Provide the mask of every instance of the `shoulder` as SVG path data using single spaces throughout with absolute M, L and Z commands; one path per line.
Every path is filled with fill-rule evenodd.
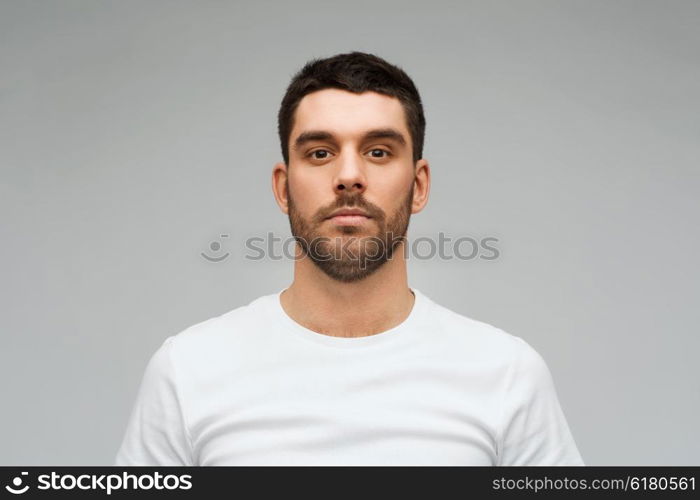
M 272 294 L 259 297 L 244 305 L 239 306 L 227 312 L 192 325 L 166 339 L 161 349 L 167 349 L 175 362 L 182 362 L 188 360 L 213 360 L 217 354 L 235 351 L 237 346 L 256 338 L 255 331 L 261 329 L 267 313 L 267 302 L 276 295 Z
M 432 325 L 432 329 L 442 340 L 445 345 L 462 355 L 466 355 L 481 360 L 490 360 L 504 367 L 513 368 L 521 359 L 526 363 L 537 363 L 539 355 L 532 346 L 522 338 L 493 324 L 473 318 L 469 316 L 455 311 L 428 299 L 430 313 L 426 316 Z

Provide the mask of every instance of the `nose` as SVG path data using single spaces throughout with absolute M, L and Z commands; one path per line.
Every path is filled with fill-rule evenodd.
M 337 162 L 338 168 L 335 174 L 333 181 L 334 190 L 336 194 L 353 194 L 362 193 L 366 190 L 367 182 L 362 158 L 357 155 L 351 154 L 342 155 Z

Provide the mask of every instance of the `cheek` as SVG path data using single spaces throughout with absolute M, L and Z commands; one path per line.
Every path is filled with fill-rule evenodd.
M 290 176 L 289 181 L 289 187 L 290 195 L 293 199 L 296 210 L 305 216 L 312 215 L 317 209 L 323 205 L 322 192 L 323 194 L 322 184 L 318 179 L 307 176 L 300 175 Z M 326 203 L 331 202 L 326 199 Z
M 381 201 L 384 206 L 397 206 L 398 203 L 402 203 L 408 192 L 412 188 L 413 182 L 413 177 L 402 173 L 392 176 L 378 176 L 370 181 L 368 192 L 374 198 Z
M 291 189 L 294 193 L 302 193 L 307 196 L 312 193 L 318 192 L 322 189 L 322 185 L 327 187 L 329 181 L 322 175 L 310 169 L 296 168 L 297 169 L 292 169 L 289 175 L 289 182 Z

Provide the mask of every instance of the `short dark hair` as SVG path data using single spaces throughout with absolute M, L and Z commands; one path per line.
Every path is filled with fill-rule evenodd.
M 354 51 L 322 59 L 313 59 L 294 75 L 282 100 L 278 115 L 278 130 L 284 162 L 289 165 L 289 142 L 296 110 L 303 97 L 312 92 L 328 88 L 335 88 L 357 93 L 371 91 L 398 98 L 403 107 L 413 146 L 413 163 L 422 158 L 425 129 L 425 118 L 419 93 L 411 78 L 400 68 L 375 55 Z

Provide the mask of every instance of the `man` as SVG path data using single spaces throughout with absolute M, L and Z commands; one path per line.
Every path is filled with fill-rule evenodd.
M 410 78 L 401 69 L 373 55 L 355 52 L 310 62 L 292 78 L 278 115 L 283 160 L 273 167 L 272 187 L 277 204 L 288 216 L 299 254 L 294 263 L 294 279 L 289 287 L 191 327 L 167 339 L 149 361 L 116 463 L 121 465 L 583 465 L 559 403 L 550 373 L 542 357 L 522 339 L 444 308 L 408 284 L 404 248 L 410 216 L 426 207 L 430 185 L 429 163 L 422 156 L 425 122 L 419 94 Z

